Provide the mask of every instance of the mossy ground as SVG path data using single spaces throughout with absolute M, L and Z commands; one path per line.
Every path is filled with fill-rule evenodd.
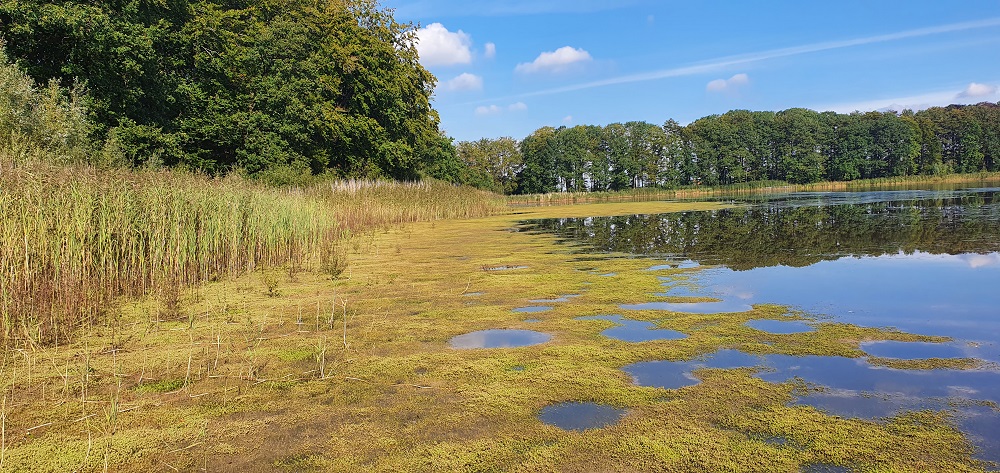
M 538 209 L 504 217 L 411 224 L 397 230 L 354 238 L 347 270 L 336 280 L 309 272 L 257 272 L 237 280 L 206 284 L 184 294 L 178 310 L 168 316 L 157 299 L 126 303 L 106 323 L 69 346 L 33 351 L 6 351 L 3 361 L 3 470 L 20 471 L 557 471 L 796 471 L 810 462 L 844 465 L 858 471 L 979 471 L 984 467 L 971 459 L 972 448 L 942 412 L 907 413 L 877 422 L 829 416 L 810 407 L 787 405 L 800 383 L 771 384 L 754 377 L 751 369 L 699 369 L 700 384 L 672 391 L 636 386 L 620 367 L 637 361 L 689 359 L 727 347 L 749 352 L 860 357 L 859 342 L 871 340 L 937 340 L 898 332 L 821 322 L 814 333 L 771 335 L 743 325 L 752 318 L 795 319 L 784 307 L 762 305 L 747 313 L 698 315 L 653 311 L 621 311 L 618 304 L 659 301 L 661 275 L 681 278 L 694 269 L 648 270 L 658 262 L 621 255 L 584 259 L 548 236 L 511 231 L 519 218 L 656 212 L 708 207 L 704 204 L 639 203 Z M 582 432 L 564 431 L 536 420 L 541 407 L 564 401 L 595 401 L 628 409 L 617 425 Z M 520 348 L 461 350 L 449 348 L 449 338 L 479 329 L 533 329 L 554 335 L 546 344 Z M 685 340 L 624 343 L 599 335 L 612 322 L 575 320 L 576 316 L 621 314 L 689 334 Z M 567 294 L 580 294 L 544 312 L 520 315 L 511 309 Z

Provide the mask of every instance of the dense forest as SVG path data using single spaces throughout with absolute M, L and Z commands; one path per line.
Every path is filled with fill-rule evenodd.
M 165 166 L 220 175 L 235 171 L 274 183 L 299 182 L 314 175 L 412 180 L 429 177 L 508 194 L 565 191 L 615 191 L 633 188 L 733 184 L 757 181 L 808 182 L 1000 170 L 1000 105 L 989 103 L 912 111 L 841 114 L 798 109 L 775 112 L 736 111 L 705 117 L 683 126 L 671 119 L 661 126 L 643 122 L 614 123 L 606 126 L 542 127 L 520 141 L 509 137 L 457 143 L 443 134 L 432 101 L 436 78 L 419 64 L 414 25 L 399 23 L 375 0 L 265 0 L 251 3 L 234 0 L 98 0 L 83 2 L 60 0 L 0 0 L 0 150 L 16 156 L 24 146 L 33 146 L 56 162 L 79 162 L 136 167 Z
M 75 146 L 71 159 L 131 166 L 162 165 L 219 174 L 236 170 L 252 175 L 290 176 L 326 173 L 341 177 L 375 177 L 413 179 L 438 172 L 454 154 L 452 143 L 439 132 L 437 114 L 430 104 L 436 79 L 418 63 L 414 25 L 398 23 L 373 0 L 268 0 L 249 2 L 222 0 L 97 0 L 86 2 L 51 0 L 0 1 L 0 29 L 5 51 L 4 135 L 14 133 L 43 142 L 61 134 L 87 138 L 87 146 Z M 66 129 L 39 130 L 23 117 L 40 114 L 45 104 L 64 119 Z M 30 85 L 15 72 L 23 72 L 38 86 L 33 99 Z
M 853 180 L 901 176 L 1000 171 L 1000 104 L 982 103 L 977 105 L 936 107 L 921 111 L 852 113 L 817 112 L 798 108 L 777 112 L 757 112 L 741 110 L 705 117 L 683 126 L 672 120 L 661 126 L 643 122 L 614 123 L 606 126 L 542 127 L 519 142 L 511 138 L 489 139 L 458 143 L 459 158 L 468 166 L 465 179 L 471 184 L 505 193 L 540 193 L 560 191 L 614 191 L 645 187 L 672 187 L 696 185 L 725 185 L 756 181 L 784 181 L 794 183 Z

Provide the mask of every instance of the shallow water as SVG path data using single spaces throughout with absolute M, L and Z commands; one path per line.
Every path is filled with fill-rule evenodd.
M 601 428 L 618 422 L 625 414 L 625 410 L 606 405 L 587 402 L 568 402 L 544 407 L 539 414 L 539 419 L 546 424 L 553 425 L 562 429 L 580 431 L 588 429 Z
M 654 323 L 649 322 L 626 319 L 618 315 L 602 315 L 598 316 L 587 316 L 575 318 L 578 320 L 605 320 L 615 322 L 616 326 L 602 331 L 601 334 L 607 337 L 628 342 L 641 342 L 659 340 L 674 340 L 686 338 L 686 334 L 674 330 L 658 328 Z
M 544 343 L 551 339 L 551 334 L 527 330 L 496 329 L 479 331 L 461 335 L 452 338 L 449 343 L 452 348 L 461 349 L 496 348 L 507 348 L 529 346 Z
M 579 219 L 558 219 L 524 222 L 524 230 L 553 233 L 594 253 L 623 252 L 656 257 L 662 261 L 649 270 L 693 268 L 681 283 L 664 275 L 664 296 L 716 298 L 718 302 L 682 303 L 620 301 L 622 309 L 709 313 L 741 312 L 763 303 L 786 305 L 815 319 L 874 327 L 889 327 L 912 333 L 952 337 L 955 341 L 944 344 L 876 342 L 861 345 L 870 356 L 904 359 L 969 357 L 1000 364 L 1000 244 L 1000 189 L 961 189 L 818 193 L 802 193 L 744 199 L 739 208 L 700 212 Z M 863 358 L 769 356 L 760 358 L 722 352 L 699 361 L 639 363 L 625 368 L 639 383 L 676 389 L 698 381 L 690 372 L 699 367 L 716 367 L 716 357 L 731 357 L 744 366 L 766 366 L 757 376 L 778 383 L 796 376 L 826 389 L 796 400 L 837 415 L 870 418 L 890 416 L 902 410 L 930 408 L 954 411 L 957 422 L 979 448 L 977 457 L 1000 462 L 1000 411 L 976 406 L 978 402 L 1000 402 L 1000 372 L 993 364 L 982 370 L 895 370 L 871 365 Z M 747 325 L 773 334 L 811 329 L 808 323 L 753 321 Z
M 952 344 L 920 342 L 878 341 L 874 342 L 861 343 L 861 349 L 867 354 L 878 357 L 910 360 L 936 358 L 959 358 L 966 357 L 969 353 L 963 347 Z

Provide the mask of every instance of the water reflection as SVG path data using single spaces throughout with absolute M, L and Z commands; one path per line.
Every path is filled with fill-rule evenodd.
M 686 334 L 674 330 L 658 328 L 654 323 L 649 322 L 626 319 L 618 315 L 603 315 L 599 316 L 589 316 L 579 317 L 575 320 L 604 320 L 614 322 L 617 326 L 602 331 L 601 334 L 607 337 L 628 342 L 641 342 L 657 340 L 674 340 L 686 338 Z
M 861 343 L 861 347 L 864 352 L 873 356 L 887 358 L 905 359 L 909 360 L 935 358 L 958 358 L 965 357 L 968 353 L 961 347 L 950 344 L 919 342 L 878 341 L 874 342 Z
M 995 190 L 968 190 L 948 192 L 912 191 L 819 194 L 813 193 L 776 197 L 744 207 L 714 211 L 598 218 L 573 218 L 527 221 L 522 229 L 554 233 L 570 241 L 584 243 L 595 250 L 670 256 L 673 265 L 688 261 L 712 265 L 721 264 L 736 270 L 779 265 L 799 267 L 848 255 L 877 255 L 919 251 L 937 254 L 990 253 L 1000 251 L 1000 208 Z M 982 257 L 969 256 L 970 264 L 1000 264 L 1000 255 Z
M 756 376 L 766 381 L 778 383 L 793 379 L 799 379 L 821 389 L 798 397 L 793 404 L 811 406 L 834 415 L 870 419 L 885 418 L 905 410 L 933 409 L 954 411 L 959 425 L 980 448 L 979 456 L 992 461 L 1000 460 L 1000 440 L 996 437 L 1000 429 L 1000 416 L 990 407 L 977 405 L 972 399 L 987 400 L 1000 399 L 1000 372 L 985 370 L 901 370 L 871 365 L 865 359 L 824 356 L 751 355 L 727 348 L 691 361 L 652 361 L 635 363 L 622 368 L 638 385 L 668 389 L 678 389 L 700 383 L 693 371 L 704 368 L 728 369 L 746 367 L 757 367 Z
M 539 419 L 543 422 L 567 430 L 583 431 L 587 429 L 600 428 L 617 422 L 625 414 L 625 410 L 606 405 L 587 402 L 568 402 L 544 407 L 539 414 Z
M 655 256 L 665 261 L 650 270 L 697 267 L 683 283 L 664 277 L 665 296 L 712 297 L 720 302 L 691 304 L 619 302 L 627 309 L 659 309 L 688 312 L 736 312 L 764 302 L 786 305 L 814 316 L 863 326 L 890 327 L 913 333 L 949 336 L 957 341 L 947 344 L 864 343 L 866 353 L 885 358 L 970 357 L 1000 363 L 1000 264 L 1000 189 L 968 189 L 964 190 L 803 193 L 742 200 L 740 208 L 701 212 L 597 218 L 526 221 L 523 230 L 552 233 L 591 252 L 620 252 Z M 762 358 L 722 351 L 701 361 L 640 363 L 624 368 L 641 384 L 674 389 L 698 382 L 691 372 L 699 367 L 764 366 L 757 376 L 774 383 L 797 377 L 826 388 L 796 400 L 838 415 L 871 418 L 888 416 L 900 410 L 929 408 L 954 410 L 957 422 L 979 448 L 978 457 L 1000 461 L 1000 411 L 978 403 L 1000 403 L 1000 372 L 994 367 L 981 370 L 899 370 L 869 365 L 864 359 L 771 355 Z
M 550 334 L 527 330 L 498 330 L 486 330 L 474 332 L 453 337 L 450 341 L 450 347 L 458 349 L 497 348 L 504 348 L 528 346 L 544 343 L 552 339 Z

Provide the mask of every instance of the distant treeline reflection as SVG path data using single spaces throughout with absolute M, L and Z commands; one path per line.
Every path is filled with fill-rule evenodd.
M 939 254 L 984 253 L 1000 251 L 1000 208 L 992 191 L 941 199 L 895 201 L 833 206 L 798 206 L 788 201 L 775 201 L 748 207 L 699 212 L 595 218 L 573 218 L 524 221 L 524 230 L 554 233 L 566 241 L 580 243 L 595 251 L 667 256 L 694 260 L 704 264 L 722 264 L 736 270 L 779 265 L 804 266 L 849 255 L 858 256 L 921 252 Z

